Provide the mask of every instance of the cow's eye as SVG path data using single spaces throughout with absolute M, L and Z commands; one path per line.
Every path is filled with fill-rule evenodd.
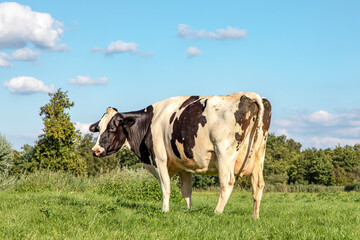
M 116 130 L 116 127 L 113 125 L 110 126 L 110 131 L 113 132 L 117 131 Z

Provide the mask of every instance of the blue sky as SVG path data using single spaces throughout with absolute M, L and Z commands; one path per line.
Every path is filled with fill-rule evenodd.
M 70 112 L 72 119 L 80 129 L 86 129 L 89 123 L 97 121 L 109 105 L 123 111 L 137 110 L 171 96 L 228 94 L 239 91 L 253 91 L 270 99 L 273 109 L 271 131 L 278 135 L 284 134 L 302 143 L 304 147 L 326 148 L 341 145 L 360 143 L 360 1 L 261 1 L 257 3 L 246 1 L 54 1 L 37 0 L 37 1 L 0 2 L 0 105 L 2 112 L 0 119 L 1 131 L 17 150 L 25 144 L 33 144 L 43 127 L 39 112 L 40 107 L 50 101 L 47 92 L 62 88 L 76 104 Z

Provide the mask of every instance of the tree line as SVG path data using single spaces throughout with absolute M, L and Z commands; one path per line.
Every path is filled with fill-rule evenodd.
M 90 150 L 95 143 L 94 135 L 90 134 L 81 135 L 75 128 L 70 118 L 68 111 L 75 104 L 69 100 L 66 92 L 59 89 L 53 93 L 49 93 L 50 101 L 40 108 L 40 115 L 44 124 L 43 132 L 33 146 L 24 144 L 21 151 L 12 150 L 11 145 L 4 136 L 0 134 L 0 180 L 8 176 L 17 176 L 46 169 L 54 171 L 60 171 L 69 172 L 75 175 L 90 176 L 98 176 L 117 168 L 142 168 L 140 161 L 131 151 L 123 149 L 115 154 L 101 158 L 94 157 Z M 321 149 L 311 148 L 302 150 L 302 144 L 283 136 L 268 135 L 267 146 L 264 168 L 264 177 L 267 184 L 297 184 L 342 185 L 360 184 L 360 143 L 353 146 L 337 146 L 332 149 Z M 195 187 L 208 187 L 218 184 L 218 177 L 195 175 L 192 180 Z M 245 177 L 239 181 L 241 185 L 250 185 L 250 179 Z

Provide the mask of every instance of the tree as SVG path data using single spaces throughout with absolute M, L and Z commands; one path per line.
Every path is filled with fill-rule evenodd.
M 78 154 L 75 147 L 80 143 L 81 135 L 75 129 L 74 125 L 70 120 L 69 114 L 65 111 L 74 106 L 74 102 L 70 102 L 66 92 L 61 91 L 59 88 L 55 93 L 49 93 L 50 99 L 49 103 L 40 108 L 40 115 L 42 118 L 44 125 L 43 134 L 39 136 L 39 139 L 36 144 L 34 156 L 33 167 L 39 169 L 43 169 L 43 168 L 57 171 L 59 170 L 71 172 L 76 175 L 82 175 L 86 174 L 86 163 Z
M 20 176 L 26 172 L 28 171 L 32 171 L 31 167 L 33 166 L 32 162 L 34 158 L 34 147 L 27 144 L 25 144 L 20 152 L 15 150 L 13 151 L 14 155 L 14 163 L 11 170 L 10 174 L 14 176 Z
M 266 181 L 271 184 L 284 184 L 288 183 L 289 179 L 289 174 L 291 167 L 294 163 L 298 155 L 300 154 L 301 144 L 291 139 L 287 139 L 285 135 L 279 136 L 275 136 L 273 133 L 268 135 L 266 152 L 264 166 L 264 177 Z
M 13 163 L 13 152 L 12 148 L 11 143 L 7 141 L 6 137 L 0 134 L 0 179 L 8 176 L 10 170 L 11 170 Z

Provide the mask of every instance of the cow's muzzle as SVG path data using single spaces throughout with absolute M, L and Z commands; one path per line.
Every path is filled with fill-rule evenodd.
M 96 147 L 98 148 L 94 148 L 92 149 L 93 155 L 93 156 L 100 157 L 102 157 L 106 155 L 105 149 L 101 147 Z

